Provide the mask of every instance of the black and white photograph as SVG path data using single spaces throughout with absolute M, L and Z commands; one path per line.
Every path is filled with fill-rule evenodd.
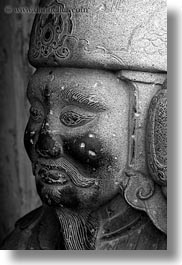
M 173 168 L 177 171 L 177 158 L 174 157 L 177 139 L 176 125 L 177 114 L 174 114 L 178 105 L 177 78 L 173 65 L 177 65 L 180 60 L 179 56 L 172 54 L 176 52 L 180 39 L 172 39 L 178 35 L 182 5 L 178 4 L 179 12 L 166 0 L 15 0 L 1 0 L 0 5 L 1 13 L 0 22 L 0 162 L 0 250 L 11 253 L 18 264 L 18 259 L 26 261 L 25 253 L 43 253 L 54 253 L 58 257 L 79 253 L 107 253 L 112 256 L 116 253 L 118 261 L 126 260 L 126 253 L 144 253 L 139 255 L 146 257 L 154 253 L 162 260 L 162 254 L 167 257 L 177 247 L 177 214 L 178 199 L 176 198 L 178 185 Z

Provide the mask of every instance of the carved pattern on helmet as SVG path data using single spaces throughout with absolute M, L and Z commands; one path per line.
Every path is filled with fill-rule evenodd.
M 55 11 L 57 7 L 63 12 L 58 12 L 46 13 L 38 14 L 35 19 L 33 29 L 34 35 L 31 40 L 31 42 L 29 54 L 29 58 L 31 58 L 34 60 L 39 60 L 43 58 L 46 58 L 56 63 L 57 59 L 62 60 L 68 59 L 71 55 L 72 48 L 78 40 L 73 34 L 74 23 L 73 19 L 73 15 L 71 10 L 67 9 L 65 5 L 56 0 L 49 4 L 46 8 L 50 8 Z

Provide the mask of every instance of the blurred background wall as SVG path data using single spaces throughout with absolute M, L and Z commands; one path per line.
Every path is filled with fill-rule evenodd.
M 29 78 L 35 69 L 34 69 L 28 64 L 27 54 L 29 43 L 29 38 L 33 20 L 34 18 L 34 14 L 6 14 L 4 11 L 5 6 L 34 6 L 39 2 L 36 0 L 0 0 L 0 7 L 1 12 L 0 19 L 0 242 L 13 228 L 16 220 L 33 209 L 39 206 L 40 202 L 37 194 L 33 174 L 32 176 L 31 166 L 23 145 L 23 137 L 29 113 L 29 105 L 26 96 L 26 89 Z

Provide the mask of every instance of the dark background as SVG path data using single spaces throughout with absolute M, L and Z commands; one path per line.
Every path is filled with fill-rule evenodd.
M 32 176 L 31 165 L 25 151 L 23 143 L 23 137 L 29 113 L 29 105 L 26 96 L 26 88 L 30 77 L 35 69 L 29 65 L 27 57 L 28 48 L 29 44 L 29 40 L 34 14 L 6 14 L 4 11 L 4 7 L 8 5 L 13 6 L 35 6 L 36 0 L 26 0 L 21 1 L 15 0 L 0 0 L 0 9 L 1 13 L 0 18 L 0 242 L 13 228 L 16 220 L 38 206 L 40 202 L 37 194 L 33 174 Z

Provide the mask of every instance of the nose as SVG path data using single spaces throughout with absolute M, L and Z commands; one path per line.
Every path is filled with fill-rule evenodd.
M 61 136 L 59 135 L 52 135 L 48 132 L 44 132 L 46 131 L 44 130 L 40 132 L 38 140 L 35 147 L 36 148 L 36 152 L 42 157 L 47 158 L 58 158 L 62 155 L 63 151 Z

